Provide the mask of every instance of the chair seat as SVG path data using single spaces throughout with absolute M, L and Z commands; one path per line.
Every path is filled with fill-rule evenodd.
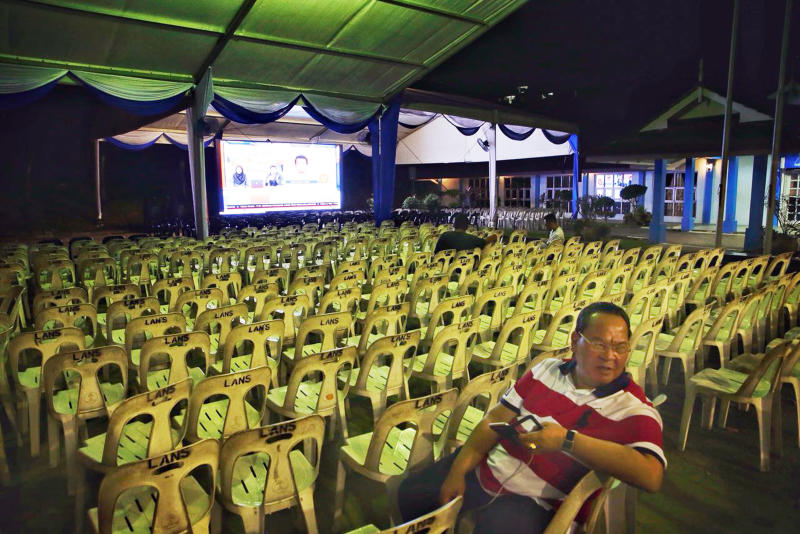
M 344 534 L 378 534 L 381 532 L 379 528 L 371 524 L 369 524 L 347 532 Z
M 673 334 L 667 333 L 659 333 L 655 345 L 656 351 L 666 351 L 673 342 L 675 337 Z M 679 352 L 690 353 L 693 351 L 693 340 L 688 336 L 683 339 L 679 348 Z
M 269 465 L 265 460 L 267 458 L 262 454 L 250 454 L 239 458 L 235 464 L 233 476 L 232 493 L 231 497 L 234 504 L 249 507 L 257 507 L 263 502 L 264 492 Z M 314 468 L 300 450 L 289 451 L 289 459 L 298 493 L 314 484 L 315 476 Z
M 293 411 L 299 414 L 311 414 L 315 413 L 320 393 L 322 382 L 302 382 L 298 388 Z M 283 386 L 270 389 L 267 395 L 267 401 L 270 405 L 284 408 L 286 405 L 286 395 L 288 386 Z
M 482 359 L 486 360 L 490 358 L 496 344 L 494 341 L 488 341 L 474 345 L 472 355 L 473 359 Z M 503 365 L 515 363 L 519 347 L 519 346 L 508 342 L 503 345 L 499 360 Z
M 483 419 L 485 412 L 473 406 L 467 406 L 458 428 L 456 435 L 457 442 L 465 443 L 478 423 Z M 441 433 L 449 418 L 447 414 L 443 413 L 433 421 L 433 427 L 434 433 Z
M 129 534 L 136 533 L 150 533 L 153 529 L 151 524 L 154 516 L 157 499 L 155 490 L 146 486 L 142 486 L 122 493 L 116 504 L 112 521 L 112 532 Z M 211 505 L 211 498 L 194 477 L 188 476 L 181 481 L 180 488 L 190 520 L 195 522 L 202 518 Z M 88 511 L 89 520 L 94 532 L 99 532 L 98 515 L 98 508 L 93 508 Z
M 314 343 L 310 344 L 305 344 L 302 349 L 303 357 L 311 355 L 317 353 L 321 352 L 321 343 Z M 295 347 L 285 347 L 283 350 L 283 356 L 294 362 L 295 360 Z
M 160 369 L 161 370 L 149 371 L 147 374 L 147 389 L 150 391 L 164 387 L 169 384 L 170 368 Z M 204 379 L 205 375 L 200 367 L 188 367 L 189 376 L 195 384 Z
M 451 355 L 443 352 L 437 356 L 433 367 L 433 375 L 445 377 L 449 375 L 452 371 L 453 359 Z M 416 355 L 413 361 L 412 370 L 417 373 L 421 373 L 425 367 L 426 360 L 428 359 L 428 353 Z
M 390 366 L 385 366 L 373 365 L 369 371 L 366 382 L 366 390 L 372 392 L 379 392 L 385 389 L 388 375 L 390 370 Z M 346 370 L 339 371 L 338 378 L 340 383 L 346 381 L 348 373 L 351 387 L 357 384 L 359 373 Z
M 389 432 L 380 456 L 379 465 L 379 472 L 386 475 L 399 475 L 405 472 L 416 431 L 412 428 L 402 430 L 394 426 Z M 340 450 L 342 454 L 361 466 L 364 465 L 373 433 L 369 432 L 347 439 Z
M 134 421 L 124 427 L 117 451 L 117 465 L 138 461 L 146 458 L 151 427 L 151 423 L 146 423 Z M 78 453 L 95 463 L 102 464 L 103 450 L 106 438 L 106 433 L 102 433 L 86 440 L 85 445 L 79 448 Z M 178 429 L 172 429 L 173 441 L 177 441 L 179 434 Z
M 720 393 L 732 395 L 736 393 L 742 384 L 747 378 L 749 374 L 731 370 L 733 369 L 722 368 L 724 369 L 704 369 L 690 378 L 691 382 L 705 389 Z M 770 386 L 769 380 L 760 380 L 753 393 L 752 397 L 758 398 L 764 396 L 769 392 Z
M 628 360 L 625 367 L 638 367 L 644 365 L 646 351 L 638 349 L 631 350 L 631 352 Z
M 227 411 L 228 399 L 221 400 L 204 403 L 200 409 L 198 420 L 198 425 L 197 434 L 200 439 L 221 439 Z M 261 420 L 261 413 L 249 403 L 245 401 L 245 409 L 248 428 L 254 428 L 260 426 Z M 175 418 L 176 423 L 182 420 L 181 415 Z
M 231 358 L 231 367 L 230 372 L 237 372 L 251 369 L 252 354 L 247 354 L 240 356 L 235 356 Z M 271 358 L 267 357 L 266 362 L 273 374 L 277 371 L 278 364 L 277 361 Z M 222 374 L 223 365 L 223 361 L 219 360 L 211 365 L 211 369 L 218 374 Z
M 32 366 L 18 372 L 18 379 L 21 386 L 28 388 L 40 388 L 40 383 L 42 368 L 39 366 Z
M 75 413 L 77 406 L 79 388 L 75 387 L 59 391 L 53 395 L 53 404 L 56 411 L 64 414 Z M 100 387 L 103 398 L 107 405 L 112 405 L 125 399 L 125 389 L 122 383 L 115 383 L 101 382 Z
M 125 345 L 125 329 L 125 328 L 112 330 L 111 335 L 111 340 L 113 344 L 121 345 Z

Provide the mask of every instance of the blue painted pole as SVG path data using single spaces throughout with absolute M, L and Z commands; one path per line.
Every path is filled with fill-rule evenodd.
M 588 197 L 589 193 L 589 177 L 588 173 L 584 173 L 581 177 L 582 177 L 582 195 L 584 198 Z
M 576 220 L 578 213 L 578 184 L 580 173 L 579 151 L 578 138 L 577 134 L 572 134 L 569 139 L 570 146 L 573 150 L 572 195 L 572 200 L 571 204 L 572 212 L 572 218 Z
M 540 203 L 541 175 L 536 175 L 534 178 L 534 205 L 536 208 L 540 207 Z
M 738 158 L 732 155 L 729 159 L 727 184 L 727 188 L 725 202 L 725 218 L 723 222 L 722 229 L 723 233 L 736 233 L 738 226 L 736 218 L 737 189 L 738 177 Z
M 758 155 L 754 157 L 752 177 L 752 186 L 750 192 L 749 224 L 745 232 L 744 247 L 746 251 L 760 251 L 762 248 L 763 232 L 762 219 L 763 221 L 765 192 L 767 168 L 767 155 Z
M 704 193 L 702 213 L 702 224 L 710 224 L 713 189 L 713 169 L 714 165 L 712 160 L 708 159 L 707 164 L 711 163 L 711 167 L 706 169 L 704 184 Z
M 652 196 L 653 200 L 653 204 L 652 217 L 649 229 L 649 238 L 652 243 L 661 243 L 665 241 L 666 237 L 666 231 L 664 221 L 666 165 L 664 159 L 656 159 L 654 167 L 653 192 Z
M 694 227 L 694 220 L 693 213 L 694 201 L 695 179 L 694 164 L 695 162 L 693 158 L 686 158 L 685 168 L 684 191 L 683 206 L 681 226 L 681 231 L 691 231 Z
M 776 193 L 775 198 L 776 206 L 780 206 L 781 190 L 781 171 L 779 167 L 776 172 Z M 773 227 L 778 227 L 778 222 L 777 215 L 773 215 Z
M 641 170 L 643 171 L 638 171 L 638 184 L 641 185 L 645 185 L 645 171 Z

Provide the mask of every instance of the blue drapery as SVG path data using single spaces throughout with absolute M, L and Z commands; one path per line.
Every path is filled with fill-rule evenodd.
M 129 143 L 113 137 L 106 137 L 104 140 L 121 149 L 131 151 L 139 151 L 144 150 L 156 144 L 159 139 L 163 137 L 165 139 L 171 144 L 183 150 L 188 150 L 188 145 L 177 140 L 165 133 L 164 133 L 151 140 L 143 143 Z M 211 137 L 202 143 L 205 149 L 214 141 L 215 137 Z
M 499 128 L 504 135 L 510 139 L 517 141 L 522 141 L 527 139 L 535 132 L 536 128 L 530 128 L 525 132 L 522 128 L 519 132 L 512 130 L 512 128 L 508 126 L 503 124 L 498 124 Z
M 547 140 L 554 144 L 562 144 L 570 140 L 571 134 L 558 132 L 558 133 L 551 132 L 545 129 L 541 129 L 543 134 Z
M 127 143 L 113 137 L 108 137 L 104 138 L 104 140 L 119 148 L 130 151 L 139 151 L 144 150 L 152 146 L 157 142 L 161 135 L 159 135 L 152 140 L 145 143 L 139 144 Z
M 163 136 L 169 143 L 175 146 L 184 150 L 188 150 L 188 144 L 182 143 L 165 133 Z M 216 137 L 212 137 L 202 143 L 205 149 L 213 142 Z
M 374 205 L 374 210 L 376 225 L 390 218 L 393 207 L 396 150 L 397 142 L 397 133 L 400 105 L 400 97 L 396 96 L 391 102 L 382 116 L 375 117 L 369 124 L 369 129 L 372 139 L 372 158 Z
M 573 152 L 573 167 L 572 190 L 572 200 L 571 204 L 572 212 L 572 218 L 576 219 L 578 215 L 578 182 L 580 174 L 580 164 L 578 138 L 579 137 L 575 134 L 568 135 L 567 140 L 569 141 L 570 147 Z
M 462 134 L 466 136 L 471 136 L 476 134 L 484 123 L 480 121 L 470 119 L 466 119 L 449 115 L 443 115 L 446 120 L 452 125 Z
M 4 94 L 0 94 L 0 110 L 5 110 L 12 109 L 24 106 L 36 101 L 45 96 L 54 89 L 59 80 L 55 80 L 46 84 L 31 90 L 17 93 Z
M 260 124 L 273 122 L 283 117 L 300 99 L 300 95 L 298 95 L 285 106 L 274 111 L 264 113 L 250 110 L 243 106 L 237 104 L 215 93 L 211 106 L 225 117 L 235 122 L 246 124 Z

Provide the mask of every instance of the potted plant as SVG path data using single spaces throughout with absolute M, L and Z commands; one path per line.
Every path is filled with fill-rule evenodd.
M 782 197 L 778 199 L 775 212 L 781 232 L 773 232 L 772 253 L 795 252 L 798 250 L 798 238 L 800 238 L 800 221 L 790 216 L 788 206 L 788 202 L 786 198 Z

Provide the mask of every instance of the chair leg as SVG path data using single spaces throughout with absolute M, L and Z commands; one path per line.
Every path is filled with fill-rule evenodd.
M 50 468 L 54 468 L 58 466 L 60 447 L 60 434 L 58 421 L 48 413 L 47 418 L 47 429 L 49 453 L 49 464 Z
M 343 440 L 348 439 L 348 435 L 347 420 L 346 411 L 343 399 L 341 399 L 337 404 L 336 413 L 334 414 L 334 418 L 338 418 L 341 429 L 341 433 Z
M 685 450 L 694 404 L 696 393 L 696 389 L 690 384 L 686 391 L 678 438 L 678 446 L 681 451 Z
M 800 447 L 800 382 L 796 381 L 791 382 L 794 391 L 795 397 L 795 408 L 797 421 L 798 441 L 798 447 Z
M 334 501 L 334 512 L 333 519 L 334 525 L 341 517 L 344 503 L 346 475 L 346 469 L 343 462 L 339 461 L 337 465 L 337 470 L 336 485 Z
M 212 506 L 210 522 L 210 534 L 221 534 L 222 530 L 223 512 L 223 508 L 220 503 L 215 501 L 214 505 Z
M 237 512 L 242 520 L 243 528 L 245 534 L 263 534 L 265 531 L 265 518 L 262 506 L 249 508 L 239 507 Z
M 313 497 L 314 486 L 312 485 L 297 493 L 297 497 L 301 511 L 305 519 L 306 531 L 309 534 L 317 534 L 318 530 L 315 509 L 315 505 Z
M 771 410 L 770 402 L 766 399 L 762 399 L 754 405 L 758 421 L 759 431 L 760 453 L 760 469 L 763 473 L 769 471 L 770 454 Z
M 661 380 L 662 384 L 666 386 L 668 383 L 671 366 L 672 358 L 668 357 L 664 357 L 666 358 L 661 358 L 662 364 L 662 375 Z
M 35 458 L 39 456 L 40 452 L 40 432 L 41 402 L 41 394 L 37 387 L 36 389 L 26 390 L 28 405 L 28 411 L 30 435 L 30 455 Z
M 392 526 L 402 524 L 403 521 L 400 512 L 398 500 L 399 488 L 405 477 L 404 475 L 397 475 L 389 478 L 386 483 L 386 487 L 390 509 L 390 518 Z
M 73 494 L 76 490 L 76 483 L 81 484 L 78 478 L 80 475 L 77 465 L 77 450 L 78 446 L 77 435 L 77 421 L 74 419 L 64 424 L 64 437 L 67 478 L 67 486 L 68 494 Z
M 712 429 L 716 402 L 716 398 L 709 395 L 702 395 L 702 407 L 701 428 L 708 430 Z
M 76 485 L 74 499 L 74 522 L 75 534 L 83 534 L 84 530 L 84 522 L 86 510 L 86 494 L 88 491 L 87 472 L 79 463 L 75 468 L 76 476 Z
M 11 478 L 8 464 L 5 449 L 3 437 L 2 433 L 2 429 L 0 427 L 0 483 L 3 486 L 9 486 L 11 483 Z
M 773 398 L 771 427 L 772 431 L 772 451 L 779 459 L 782 455 L 783 451 L 783 445 L 782 432 L 783 428 L 782 423 L 782 411 L 780 389 L 779 389 Z
M 717 425 L 721 428 L 725 428 L 727 423 L 727 419 L 729 411 L 730 405 L 730 400 L 720 399 L 720 409 L 717 415 Z

